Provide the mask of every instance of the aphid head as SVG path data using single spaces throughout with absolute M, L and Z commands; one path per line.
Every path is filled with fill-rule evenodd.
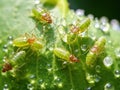
M 78 32 L 80 31 L 78 26 L 76 25 L 71 25 L 71 28 L 70 29 L 72 33 L 76 34 L 80 33 Z
M 34 38 L 28 38 L 27 42 L 30 44 L 35 43 L 33 42 L 37 39 L 33 37 Z
M 7 62 L 3 65 L 2 72 L 8 72 L 6 71 L 12 70 L 12 67 L 10 63 Z
M 52 23 L 52 21 L 51 17 L 49 13 L 46 12 L 42 14 L 41 19 L 46 22 L 48 23 Z
M 70 57 L 69 58 L 71 62 L 79 62 L 78 57 L 77 59 L 74 55 L 70 55 Z

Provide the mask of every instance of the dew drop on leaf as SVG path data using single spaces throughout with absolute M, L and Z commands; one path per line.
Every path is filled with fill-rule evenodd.
M 27 87 L 28 90 L 33 90 L 34 88 L 32 84 L 28 84 Z
M 110 83 L 106 83 L 104 87 L 104 90 L 115 90 L 113 85 Z
M 88 45 L 85 44 L 81 45 L 81 49 L 82 51 L 86 51 L 87 50 L 87 46 Z
M 113 63 L 113 59 L 109 56 L 108 56 L 104 58 L 103 63 L 105 66 L 106 67 L 110 67 Z
M 98 64 L 95 68 L 96 72 L 99 73 L 100 73 L 101 69 L 101 66 L 99 65 Z
M 84 16 L 85 11 L 82 9 L 77 9 L 76 12 L 77 15 L 80 16 Z
M 100 23 L 98 19 L 96 17 L 95 22 L 95 26 L 94 24 L 95 28 L 99 28 L 100 27 Z
M 84 90 L 92 90 L 92 88 L 90 87 L 88 87 Z
M 120 70 L 115 70 L 114 74 L 116 78 L 120 78 Z
M 114 20 L 111 20 L 111 25 L 113 30 L 115 30 L 120 31 L 120 24 L 116 19 L 112 19 Z
M 13 36 L 8 36 L 8 45 L 12 45 L 13 43 Z
M 4 86 L 3 90 L 9 90 L 8 85 L 6 84 L 4 84 Z
M 7 53 L 8 51 L 8 46 L 5 44 L 3 47 L 3 52 Z

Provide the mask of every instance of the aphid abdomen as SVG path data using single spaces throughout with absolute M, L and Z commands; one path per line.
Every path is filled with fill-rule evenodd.
M 27 39 L 26 37 L 20 37 L 13 40 L 13 46 L 20 47 L 24 47 L 29 46 L 29 42 L 28 44 Z
M 86 65 L 89 67 L 94 67 L 95 63 L 96 63 L 96 55 L 94 53 L 90 52 L 89 52 L 86 57 Z
M 67 51 L 63 49 L 59 48 L 55 48 L 53 52 L 56 56 L 64 60 L 70 61 L 69 60 L 70 53 Z
M 39 50 L 43 48 L 43 43 L 40 41 L 37 40 L 35 41 L 31 44 L 31 49 L 34 50 Z
M 22 59 L 25 57 L 26 53 L 25 51 L 20 51 L 16 53 L 11 60 L 11 62 L 13 65 L 17 63 L 20 63 L 21 62 L 21 58 Z
M 80 24 L 79 28 L 81 33 L 85 31 L 89 26 L 91 21 L 88 17 L 87 19 L 83 20 Z
M 102 54 L 100 53 L 104 50 L 105 46 L 106 40 L 104 37 L 100 37 L 95 43 L 93 47 L 91 48 L 86 57 L 86 65 L 90 67 L 94 67 L 95 63 L 96 63 L 96 59 L 99 54 Z

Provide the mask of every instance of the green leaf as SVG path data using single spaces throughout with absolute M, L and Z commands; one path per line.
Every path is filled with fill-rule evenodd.
M 119 37 L 120 31 L 116 31 L 107 20 L 105 24 L 108 29 L 104 29 L 100 27 L 95 27 L 95 23 L 99 22 L 99 25 L 103 25 L 101 20 L 96 21 L 96 19 L 91 19 L 91 23 L 86 25 L 83 21 L 87 19 L 87 16 L 79 16 L 73 11 L 68 8 L 68 4 L 66 0 L 51 0 L 53 1 L 46 0 L 42 0 L 40 4 L 36 4 L 31 0 L 17 0 L 19 1 L 11 0 L 1 0 L 0 3 L 0 50 L 0 68 L 1 72 L 0 77 L 0 90 L 44 90 L 42 89 L 49 90 L 87 90 L 91 88 L 94 90 L 119 90 L 120 88 L 119 84 L 120 74 L 120 60 L 119 62 L 120 56 L 120 48 Z M 94 51 L 95 58 L 92 58 L 96 61 L 94 67 L 95 68 L 91 68 L 86 65 L 86 58 L 90 52 L 94 53 L 91 49 L 93 46 L 95 50 L 100 50 L 98 49 L 102 47 L 99 44 L 98 47 L 94 46 L 95 42 L 102 36 L 106 37 L 106 42 L 104 49 L 98 56 Z M 52 19 L 52 23 L 43 23 L 35 18 L 31 17 L 32 9 L 36 7 L 46 10 Z M 81 32 L 75 33 L 71 32 L 71 24 L 76 27 L 72 28 L 76 30 L 77 25 L 82 23 L 85 29 L 88 29 Z M 53 50 L 57 48 L 65 49 L 70 54 L 66 54 L 67 60 L 64 60 L 64 54 L 66 53 L 57 52 L 57 57 Z M 12 41 L 19 43 L 21 47 L 13 45 Z M 25 37 L 25 42 L 28 45 L 23 45 L 23 40 Z M 72 55 L 75 57 L 68 58 Z M 75 60 L 79 60 L 79 62 L 75 62 Z M 47 17 L 42 16 L 45 18 Z M 20 44 L 19 42 L 20 39 Z M 11 69 L 12 66 L 12 71 Z

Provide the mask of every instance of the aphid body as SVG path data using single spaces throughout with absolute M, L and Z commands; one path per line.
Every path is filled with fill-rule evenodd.
M 73 25 L 71 25 L 71 29 L 70 29 L 72 33 L 76 34 L 81 33 L 85 31 L 86 31 L 89 26 L 91 21 L 89 20 L 91 19 L 87 18 L 83 20 L 79 23 L 77 21 L 77 24 Z
M 100 37 L 95 43 L 88 53 L 86 57 L 86 65 L 90 67 L 94 67 L 94 64 L 95 66 L 97 56 L 101 54 L 105 47 L 106 39 L 104 37 Z
M 38 50 L 42 48 L 43 47 L 43 43 L 41 39 L 37 38 L 34 36 L 32 36 L 32 37 L 27 34 L 26 33 L 27 36 L 20 37 L 15 39 L 14 41 L 13 39 L 13 46 L 15 46 L 21 48 L 25 47 L 29 47 L 33 50 Z
M 27 37 L 23 36 L 24 37 L 20 37 L 13 40 L 13 46 L 20 47 L 24 47 L 29 46 L 29 43 L 27 41 Z
M 54 51 L 53 51 L 56 56 L 60 58 L 69 62 L 79 62 L 79 61 L 75 56 L 70 54 L 69 51 L 68 51 L 64 49 L 59 48 L 55 48 Z
M 40 8 L 33 8 L 32 11 L 34 17 L 42 23 L 46 23 L 44 24 L 49 23 L 49 24 L 52 23 L 52 20 L 50 15 L 48 11 L 44 9 Z
M 25 51 L 20 51 L 16 53 L 15 53 L 11 59 L 11 62 L 14 66 L 16 63 L 20 63 L 21 62 L 21 58 L 22 59 L 25 57 L 26 53 Z

